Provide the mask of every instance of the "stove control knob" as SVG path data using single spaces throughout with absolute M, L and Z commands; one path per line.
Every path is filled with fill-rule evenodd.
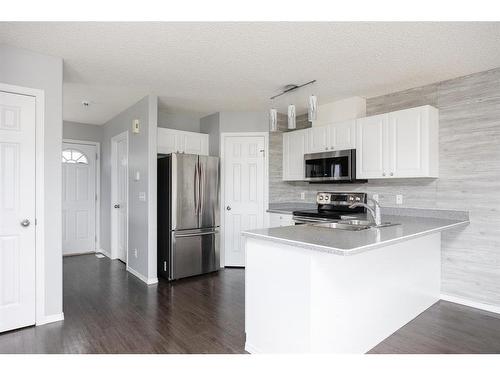
M 320 202 L 321 201 L 323 200 L 323 196 L 321 194 L 319 197 Z

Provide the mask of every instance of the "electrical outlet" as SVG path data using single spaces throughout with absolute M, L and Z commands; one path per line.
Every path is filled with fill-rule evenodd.
M 137 258 L 138 258 L 138 252 L 137 248 L 134 248 L 134 257 Z
M 399 194 L 397 195 L 396 196 L 396 204 L 401 205 L 403 204 L 403 195 Z
M 378 202 L 379 202 L 379 195 L 377 194 L 373 194 L 372 197 L 372 199 Z
M 300 198 L 301 200 L 305 200 L 306 192 L 301 192 L 300 194 Z

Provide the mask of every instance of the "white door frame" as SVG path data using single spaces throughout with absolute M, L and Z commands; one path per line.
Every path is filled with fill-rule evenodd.
M 96 201 L 95 214 L 95 232 L 96 236 L 95 243 L 95 252 L 101 252 L 100 241 L 100 198 L 101 194 L 100 187 L 100 161 L 101 157 L 100 148 L 100 142 L 87 141 L 72 139 L 64 138 L 62 143 L 68 143 L 86 145 L 92 145 L 96 146 L 96 154 L 97 152 L 96 161 L 95 191 L 97 197 Z
M 113 206 L 116 195 L 116 178 L 114 168 L 113 166 L 116 165 L 117 145 L 117 141 L 125 139 L 127 143 L 127 187 L 126 204 L 127 208 L 126 213 L 127 221 L 126 250 L 126 265 L 128 266 L 129 262 L 128 258 L 129 254 L 128 241 L 129 207 L 129 188 L 128 184 L 129 180 L 128 172 L 129 162 L 129 136 L 128 131 L 125 131 L 116 135 L 111 138 L 111 183 L 110 208 L 111 230 L 111 259 L 118 259 L 117 250 L 117 226 L 116 211 Z
M 46 317 L 45 310 L 45 262 L 44 231 L 45 227 L 44 222 L 45 217 L 44 202 L 44 154 L 44 142 L 45 124 L 44 119 L 45 97 L 44 90 L 29 88 L 2 83 L 0 83 L 0 91 L 16 94 L 31 96 L 35 98 L 35 116 L 36 120 L 35 129 L 35 148 L 36 146 L 35 161 L 36 168 L 35 177 L 35 188 L 36 192 L 35 201 L 35 262 L 36 271 L 35 280 L 36 318 L 35 316 L 36 325 L 40 325 L 48 323 L 52 321 L 50 317 Z
M 264 180 L 265 184 L 264 191 L 264 223 L 268 223 L 268 213 L 267 213 L 269 194 L 269 168 L 268 164 L 269 158 L 269 132 L 224 132 L 220 134 L 220 166 L 221 174 L 220 178 L 221 184 L 220 189 L 221 193 L 220 206 L 220 239 L 221 237 L 220 246 L 221 246 L 220 253 L 220 259 L 221 267 L 225 267 L 225 243 L 224 239 L 225 221 L 225 172 L 224 168 L 225 146 L 225 139 L 231 137 L 245 137 L 264 136 Z

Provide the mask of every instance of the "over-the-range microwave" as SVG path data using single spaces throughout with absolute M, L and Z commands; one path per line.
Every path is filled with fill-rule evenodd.
M 331 151 L 327 152 L 304 154 L 305 181 L 308 181 L 312 183 L 357 183 L 366 182 L 366 180 L 360 180 L 356 179 L 356 149 L 349 149 L 347 150 Z

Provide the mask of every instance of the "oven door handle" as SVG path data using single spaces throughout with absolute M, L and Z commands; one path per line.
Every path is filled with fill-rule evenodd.
M 295 223 L 296 224 L 304 224 L 321 222 L 322 223 L 328 222 L 328 223 L 332 222 L 336 222 L 339 220 L 331 219 L 325 219 L 319 218 L 305 217 L 293 216 L 292 219 Z

